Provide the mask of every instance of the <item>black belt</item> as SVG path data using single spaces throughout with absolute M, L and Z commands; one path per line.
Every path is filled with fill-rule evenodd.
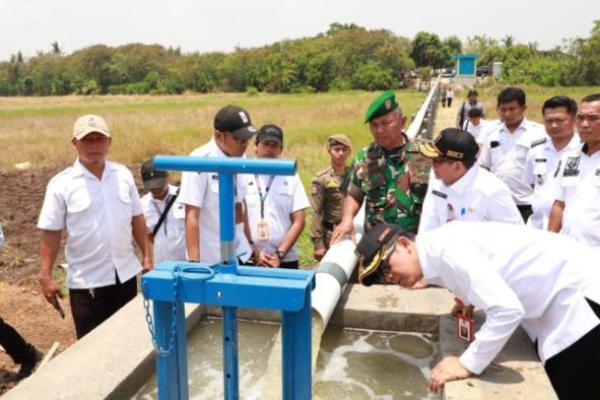
M 337 225 L 331 222 L 326 221 L 322 221 L 322 226 L 328 230 L 334 230 Z

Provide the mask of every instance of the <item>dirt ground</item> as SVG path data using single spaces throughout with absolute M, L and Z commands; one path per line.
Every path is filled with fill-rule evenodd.
M 7 244 L 0 249 L 0 316 L 40 351 L 47 352 L 55 341 L 60 343 L 59 353 L 75 341 L 74 329 L 68 301 L 62 302 L 66 315 L 64 321 L 60 316 L 43 298 L 38 282 L 39 256 L 38 258 L 39 233 L 36 228 L 37 218 L 43 199 L 45 189 L 49 179 L 67 165 L 57 165 L 40 169 L 5 173 L 0 171 L 0 216 Z M 12 380 L 17 369 L 8 355 L 0 350 L 0 395 L 16 384 Z M 63 262 L 61 253 L 57 262 Z

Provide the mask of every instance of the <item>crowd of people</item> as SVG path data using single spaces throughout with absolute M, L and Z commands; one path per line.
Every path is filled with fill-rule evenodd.
M 312 210 L 311 237 L 316 261 L 321 259 L 329 247 L 347 236 L 354 238 L 354 217 L 365 204 L 364 235 L 358 245 L 360 283 L 396 283 L 408 288 L 446 287 L 458 297 L 452 314 L 469 317 L 477 306 L 488 317 L 463 356 L 444 358 L 432 371 L 430 387 L 435 391 L 447 382 L 483 372 L 520 323 L 533 341 L 560 398 L 600 398 L 600 387 L 592 377 L 600 372 L 600 283 L 600 274 L 590 265 L 600 245 L 600 202 L 600 93 L 584 97 L 580 104 L 567 96 L 556 96 L 545 101 L 541 110 L 543 125 L 526 119 L 526 93 L 518 87 L 507 87 L 497 95 L 497 120 L 488 120 L 475 89 L 460 106 L 455 127 L 446 127 L 430 141 L 410 142 L 404 133 L 406 119 L 393 91 L 384 92 L 369 105 L 364 119 L 374 138 L 348 162 L 353 150 L 351 139 L 340 133 L 331 135 L 325 144 L 331 163 L 313 177 L 308 196 L 298 176 L 238 175 L 235 182 L 236 257 L 240 264 L 277 268 L 299 268 L 299 255 L 296 243 L 304 228 L 306 210 Z M 168 172 L 156 170 L 150 161 L 143 164 L 140 171 L 146 195 L 140 198 L 131 170 L 107 159 L 113 136 L 104 118 L 88 114 L 76 120 L 70 141 L 77 155 L 73 165 L 50 179 L 37 226 L 41 230 L 40 281 L 45 299 L 59 309 L 61 290 L 51 275 L 60 247 L 61 231 L 66 230 L 67 287 L 77 338 L 81 338 L 136 296 L 136 277 L 163 260 L 187 260 L 211 264 L 220 263 L 218 175 L 206 172 L 183 172 L 180 187 L 174 185 Z M 247 157 L 252 143 L 256 158 L 277 159 L 284 153 L 284 130 L 274 123 L 255 128 L 246 109 L 229 104 L 215 113 L 213 138 L 189 154 L 198 157 Z M 410 161 L 416 152 L 432 161 L 428 185 L 415 178 Z M 451 106 L 453 92 L 445 90 L 444 105 Z M 36 361 L 39 353 L 25 342 L 28 351 Z M 141 263 L 134 253 L 134 240 L 142 256 Z

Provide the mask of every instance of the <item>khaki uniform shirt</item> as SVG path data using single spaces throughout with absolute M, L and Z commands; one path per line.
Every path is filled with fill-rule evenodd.
M 311 192 L 312 222 L 311 237 L 315 250 L 323 248 L 329 248 L 329 244 L 334 227 L 341 221 L 343 204 L 346 191 L 343 183 L 347 174 L 348 168 L 341 175 L 336 174 L 334 169 L 331 166 L 318 172 L 313 179 L 311 185 Z

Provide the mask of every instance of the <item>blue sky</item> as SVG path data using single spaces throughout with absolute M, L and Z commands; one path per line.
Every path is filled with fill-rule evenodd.
M 235 46 L 254 47 L 282 40 L 314 35 L 326 31 L 331 22 L 354 23 L 370 29 L 387 29 L 399 35 L 411 38 L 419 31 L 423 30 L 436 33 L 442 37 L 454 34 L 462 39 L 477 34 L 501 38 L 508 34 L 514 36 L 518 42 L 538 42 L 542 50 L 562 44 L 561 39 L 588 36 L 595 19 L 600 19 L 600 7 L 595 0 L 550 0 L 540 1 L 522 0 L 470 1 L 414 0 L 410 1 L 308 0 L 299 1 L 273 0 L 227 0 L 223 1 L 189 0 L 0 0 L 0 60 L 6 60 L 20 49 L 26 57 L 34 55 L 39 50 L 49 51 L 51 42 L 58 41 L 64 51 L 69 52 L 94 44 L 117 45 L 134 42 L 179 47 L 185 52 L 198 51 L 232 51 Z

